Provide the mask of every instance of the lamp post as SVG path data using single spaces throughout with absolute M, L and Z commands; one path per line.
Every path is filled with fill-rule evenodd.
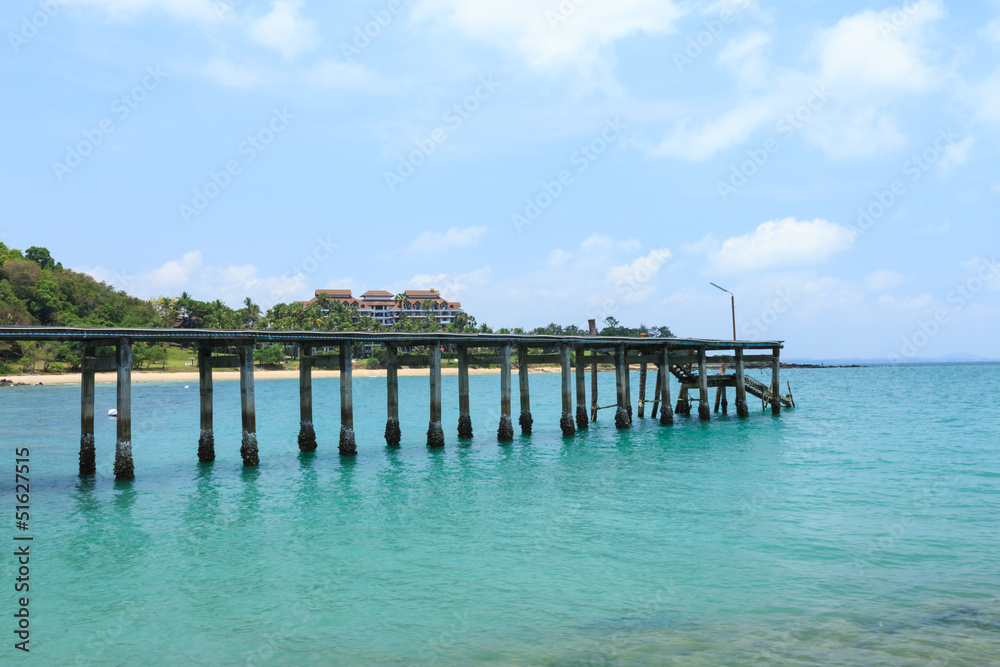
M 734 341 L 737 340 L 736 332 L 735 309 L 735 297 L 732 292 L 714 283 L 709 282 L 711 285 L 724 292 L 728 293 L 731 297 L 732 315 L 733 329 L 733 333 Z

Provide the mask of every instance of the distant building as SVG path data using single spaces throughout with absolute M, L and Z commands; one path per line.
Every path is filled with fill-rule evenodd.
M 351 290 L 331 289 L 320 289 L 315 292 L 316 296 L 309 301 L 296 303 L 311 304 L 316 303 L 321 294 L 326 295 L 331 302 L 339 302 L 348 308 L 356 308 L 360 316 L 368 315 L 387 327 L 393 326 L 399 318 L 400 313 L 405 313 L 408 318 L 415 319 L 425 318 L 431 313 L 441 327 L 453 323 L 456 315 L 461 311 L 461 302 L 450 302 L 442 298 L 438 290 L 407 290 L 402 293 L 406 297 L 398 299 L 390 292 L 378 290 L 369 290 L 359 297 L 354 297 Z M 322 309 L 324 315 L 328 314 L 328 309 Z

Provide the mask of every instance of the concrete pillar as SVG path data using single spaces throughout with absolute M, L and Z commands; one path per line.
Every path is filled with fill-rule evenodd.
M 242 417 L 242 442 L 240 452 L 245 466 L 252 467 L 259 465 L 259 454 L 256 430 L 253 345 L 241 345 L 239 350 L 241 407 Z
M 530 406 L 529 381 L 528 347 L 518 347 L 519 382 L 520 406 L 519 426 L 523 435 L 530 435 L 532 431 L 533 421 Z
M 212 349 L 207 346 L 200 346 L 198 350 L 199 383 L 200 405 L 200 434 L 198 444 L 198 460 L 204 463 L 215 461 L 216 456 L 214 444 L 213 405 L 213 388 Z
M 647 363 L 645 360 L 641 360 L 640 364 L 639 379 L 639 392 L 638 415 L 639 419 L 643 419 L 645 415 L 646 379 L 647 381 Z
M 630 427 L 632 425 L 633 417 L 633 409 L 631 401 L 630 363 L 629 362 L 629 351 L 627 347 L 625 347 L 623 353 L 623 370 L 624 378 L 625 400 L 625 408 L 627 413 L 629 425 Z
M 780 383 L 779 379 L 780 367 L 780 348 L 772 348 L 773 357 L 772 364 L 771 393 L 772 397 L 771 406 L 773 415 L 779 415 L 781 410 L 780 395 Z
M 445 442 L 441 420 L 442 405 L 441 378 L 441 347 L 439 341 L 434 341 L 429 354 L 430 400 L 430 420 L 427 435 L 427 445 L 431 448 L 441 448 L 445 446 Z
M 662 401 L 659 412 L 660 423 L 663 425 L 671 425 L 674 421 L 674 417 L 671 404 L 670 387 L 669 354 L 669 348 L 665 346 L 659 351 L 659 359 L 658 382 L 661 400 Z
M 401 432 L 398 414 L 398 371 L 399 363 L 397 347 L 391 344 L 387 344 L 387 420 L 384 437 L 388 446 L 393 447 L 399 446 L 401 439 Z
M 502 360 L 501 365 L 501 415 L 500 422 L 497 433 L 499 442 L 509 442 L 513 440 L 513 429 L 510 415 L 511 413 L 511 345 L 505 345 L 501 351 Z
M 131 387 L 132 345 L 130 339 L 122 338 L 116 346 L 117 366 L 117 427 L 116 450 L 114 466 L 115 477 L 119 480 L 130 480 L 135 478 L 132 452 L 131 431 Z
M 591 411 L 590 420 L 596 423 L 598 415 L 598 369 L 597 356 L 598 350 L 595 348 L 590 351 L 593 356 L 591 364 Z M 592 319 L 588 321 L 589 327 L 589 333 L 592 337 L 597 335 L 596 322 Z
M 459 439 L 471 439 L 474 435 L 470 407 L 469 362 L 468 348 L 461 345 L 458 349 L 458 364 L 459 414 L 458 435 Z
M 571 347 L 567 344 L 562 344 L 560 351 L 561 381 L 562 412 L 560 419 L 560 427 L 564 437 L 574 435 L 576 431 L 572 412 L 573 408 L 573 381 L 571 357 Z
M 705 348 L 698 348 L 698 359 L 699 375 L 698 377 L 700 398 L 698 411 L 700 420 L 705 421 L 710 420 L 710 413 L 708 387 L 708 381 L 706 363 L 706 352 Z
M 316 450 L 318 446 L 313 421 L 312 367 L 313 363 L 312 348 L 307 345 L 300 345 L 299 389 L 300 393 L 300 431 L 298 437 L 298 444 L 301 452 L 311 452 Z
M 94 362 L 95 347 L 85 346 L 82 351 L 81 364 L 81 434 L 79 458 L 79 475 L 90 475 L 96 473 L 96 455 L 94 433 L 94 415 L 95 381 L 94 369 L 90 364 Z
M 339 441 L 339 452 L 341 456 L 355 456 L 357 452 L 353 423 L 353 409 L 352 376 L 353 365 L 351 345 L 348 341 L 342 341 L 339 348 L 340 397 L 341 403 L 341 425 Z
M 736 348 L 735 353 L 736 358 L 735 365 L 736 403 L 738 417 L 745 418 L 749 416 L 749 410 L 746 399 L 745 375 L 744 362 L 744 352 L 743 348 Z
M 614 357 L 616 373 L 616 382 L 617 408 L 615 418 L 616 429 L 625 429 L 630 427 L 631 423 L 626 407 L 627 395 L 626 391 L 627 373 L 627 362 L 626 351 L 624 345 L 617 345 L 614 351 Z
M 576 424 L 578 429 L 584 429 L 589 428 L 589 418 L 586 406 L 586 378 L 585 349 L 581 346 L 576 347 Z

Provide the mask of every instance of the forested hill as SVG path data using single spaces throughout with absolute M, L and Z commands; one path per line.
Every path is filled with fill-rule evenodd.
M 90 277 L 64 268 L 52 258 L 46 248 L 32 247 L 23 252 L 0 243 L 0 325 L 98 326 L 143 327 L 164 326 L 163 319 L 151 303 L 128 295 Z

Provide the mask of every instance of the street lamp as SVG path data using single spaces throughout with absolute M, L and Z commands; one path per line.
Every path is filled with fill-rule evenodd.
M 711 285 L 724 292 L 730 294 L 731 298 L 732 311 L 733 325 L 733 333 L 734 341 L 738 340 L 737 339 L 736 332 L 735 309 L 735 297 L 732 292 L 714 283 L 709 282 Z

